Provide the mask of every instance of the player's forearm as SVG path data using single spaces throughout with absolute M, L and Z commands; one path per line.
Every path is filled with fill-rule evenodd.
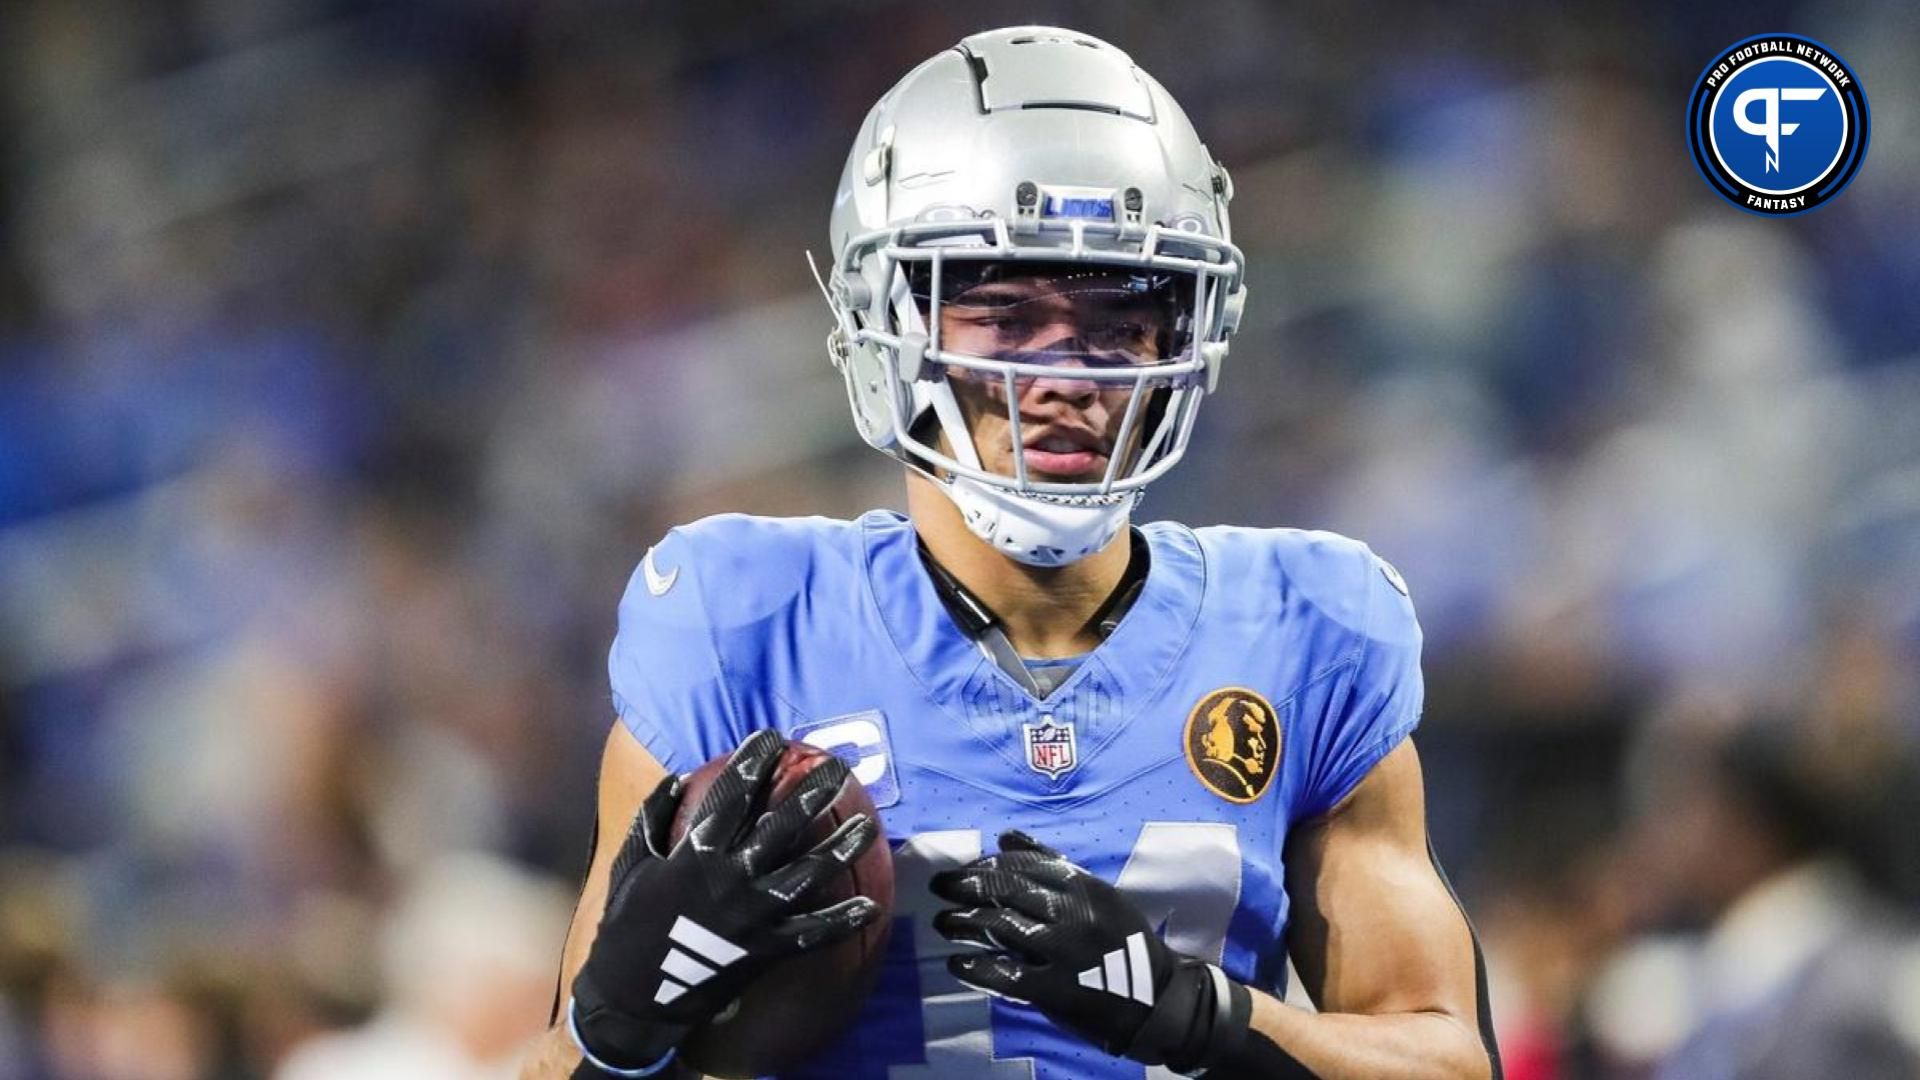
M 519 1080 L 569 1080 L 581 1060 L 581 1055 L 570 1039 L 563 1026 L 556 1026 L 545 1032 L 532 1046 L 523 1060 L 519 1074 Z
M 1311 1012 L 1291 1006 L 1256 990 L 1252 994 L 1253 1010 L 1246 1044 L 1234 1060 L 1208 1074 L 1212 1077 L 1257 1077 L 1290 1080 L 1488 1080 L 1491 1069 L 1485 1048 L 1469 1023 L 1442 1013 L 1405 1013 L 1374 1015 Z

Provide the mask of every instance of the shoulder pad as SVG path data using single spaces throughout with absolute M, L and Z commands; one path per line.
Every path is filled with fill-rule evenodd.
M 822 560 L 856 558 L 857 532 L 848 522 L 821 517 L 779 518 L 730 513 L 707 517 L 675 528 L 645 555 L 628 588 L 629 597 L 641 588 L 661 600 L 677 588 L 698 592 L 698 602 L 713 627 L 723 629 L 753 624 L 793 604 Z
M 1362 542 L 1331 531 L 1221 526 L 1198 530 L 1220 568 L 1222 579 L 1246 582 L 1250 595 L 1293 599 L 1318 611 L 1322 617 L 1359 636 L 1389 644 L 1417 644 L 1420 634 L 1407 587 L 1399 572 Z

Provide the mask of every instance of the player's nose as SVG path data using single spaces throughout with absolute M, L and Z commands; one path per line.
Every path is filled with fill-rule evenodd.
M 1022 402 L 1036 404 L 1051 400 L 1060 400 L 1082 407 L 1096 400 L 1102 385 L 1096 380 L 1073 378 L 1069 376 L 1033 376 L 1016 380 Z M 1077 336 L 1067 336 L 1032 351 L 1037 362 L 1052 367 L 1070 369 L 1088 368 L 1087 347 Z

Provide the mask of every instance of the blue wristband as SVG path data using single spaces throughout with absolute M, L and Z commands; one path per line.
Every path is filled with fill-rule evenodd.
M 600 1060 L 588 1049 L 579 1031 L 575 1015 L 575 1000 L 569 996 L 566 1010 L 568 1034 L 586 1062 L 608 1075 L 621 1078 L 642 1078 L 656 1075 L 665 1069 L 677 1055 L 677 1048 L 671 1048 L 653 1064 L 641 1068 L 627 1069 L 616 1067 Z

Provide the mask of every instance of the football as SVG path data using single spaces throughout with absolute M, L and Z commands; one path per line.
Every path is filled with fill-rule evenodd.
M 694 1030 L 680 1049 L 680 1060 L 712 1077 L 753 1077 L 792 1068 L 824 1048 L 852 1021 L 872 989 L 880 968 L 892 922 L 894 883 L 892 858 L 883 830 L 839 878 L 822 887 L 804 902 L 808 911 L 862 894 L 879 904 L 883 915 L 859 934 L 831 946 L 785 960 L 772 968 L 716 1019 Z M 806 846 L 823 839 L 851 815 L 864 812 L 879 823 L 879 814 L 861 783 L 850 775 L 840 794 L 816 819 Z M 789 743 L 776 769 L 769 806 L 786 798 L 805 775 L 830 757 L 829 752 L 801 743 Z M 707 763 L 690 775 L 672 830 L 676 844 L 726 759 L 724 755 Z

